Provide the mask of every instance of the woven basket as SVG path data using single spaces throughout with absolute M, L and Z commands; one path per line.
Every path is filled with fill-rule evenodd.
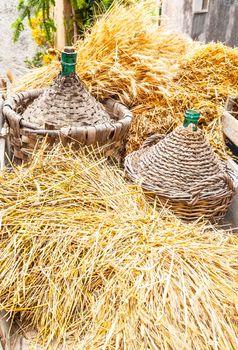
M 156 196 L 161 203 L 169 206 L 175 214 L 181 218 L 189 221 L 197 219 L 201 217 L 212 220 L 219 220 L 225 215 L 234 193 L 234 189 L 232 181 L 226 172 L 223 164 L 214 153 L 211 148 L 200 129 L 194 132 L 191 123 L 188 128 L 178 127 L 171 133 L 165 137 L 161 137 L 161 135 L 154 135 L 148 139 L 146 141 L 140 150 L 134 152 L 126 157 L 125 162 L 125 168 L 127 173 L 131 180 L 141 183 L 142 188 L 152 197 Z
M 10 144 L 14 162 L 18 164 L 29 160 L 34 150 L 40 146 L 46 136 L 50 147 L 55 143 L 60 141 L 65 145 L 68 143 L 72 143 L 77 147 L 88 145 L 103 147 L 103 153 L 107 156 L 112 155 L 114 152 L 122 147 L 132 119 L 132 115 L 128 109 L 123 105 L 111 99 L 102 101 L 105 111 L 110 117 L 110 121 L 105 120 L 99 121 L 95 124 L 89 125 L 83 125 L 77 126 L 77 121 L 74 120 L 74 123 L 64 126 L 58 128 L 58 124 L 45 120 L 44 127 L 40 127 L 36 124 L 24 119 L 24 113 L 29 105 L 31 105 L 33 101 L 45 93 L 46 89 L 38 89 L 19 93 L 6 100 L 3 107 L 3 114 L 10 127 Z M 75 103 L 72 107 L 73 113 L 76 117 L 83 114 L 77 110 L 77 106 Z M 39 113 L 35 111 L 34 116 L 37 120 Z M 102 115 L 100 112 L 100 119 Z

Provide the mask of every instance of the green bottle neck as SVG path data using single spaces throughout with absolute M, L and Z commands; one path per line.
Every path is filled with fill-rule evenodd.
M 75 72 L 77 57 L 77 53 L 74 48 L 69 47 L 65 47 L 61 54 L 61 62 L 62 68 L 61 75 L 64 76 L 69 76 Z
M 184 116 L 184 121 L 183 126 L 188 128 L 189 124 L 194 124 L 193 131 L 196 131 L 197 129 L 198 122 L 200 117 L 200 113 L 194 110 L 186 110 Z

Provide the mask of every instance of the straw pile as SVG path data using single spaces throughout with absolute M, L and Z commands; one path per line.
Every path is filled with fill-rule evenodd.
M 151 93 L 152 89 L 157 89 L 158 85 L 166 84 L 175 71 L 176 67 L 177 57 L 186 52 L 189 44 L 188 40 L 176 35 L 167 33 L 158 27 L 158 17 L 154 14 L 158 6 L 156 3 L 145 3 L 132 5 L 126 8 L 120 4 L 115 4 L 113 8 L 100 19 L 95 24 L 83 41 L 81 40 L 75 45 L 78 52 L 78 57 L 76 70 L 81 79 L 85 82 L 91 92 L 99 98 L 104 98 L 113 96 L 118 98 L 123 102 L 130 106 L 134 105 L 137 101 L 141 101 Z M 49 86 L 60 70 L 60 64 L 54 61 L 51 65 L 35 70 L 16 82 L 16 91 L 34 88 Z
M 238 96 L 238 50 L 227 47 L 220 43 L 211 43 L 191 51 L 188 55 L 181 59 L 180 68 L 173 82 L 174 102 L 174 118 L 187 108 L 194 108 L 202 112 L 204 128 L 213 146 L 222 156 L 225 152 L 221 130 L 221 119 L 222 109 L 225 105 L 228 96 Z
M 119 99 L 134 111 L 134 119 L 127 147 L 127 152 L 131 152 L 139 147 L 146 137 L 156 132 L 166 133 L 181 123 L 185 108 L 196 108 L 202 111 L 204 122 L 204 127 L 214 148 L 220 155 L 225 156 L 226 152 L 221 131 L 220 110 L 229 95 L 238 95 L 238 50 L 229 48 L 221 44 L 202 45 L 175 34 L 168 33 L 164 27 L 158 27 L 158 4 L 145 2 L 141 4 L 134 4 L 126 8 L 121 5 L 116 5 L 103 17 L 98 21 L 87 35 L 84 41 L 79 41 L 77 45 L 78 53 L 77 73 L 97 98 L 113 96 Z M 39 87 L 48 86 L 59 72 L 59 63 L 54 62 L 48 67 L 44 67 L 33 71 L 18 81 L 15 87 L 16 91 Z
M 19 318 L 26 328 L 34 326 L 38 333 L 35 340 L 43 343 L 45 349 L 50 348 L 51 340 L 55 341 L 52 347 L 57 350 L 61 340 L 66 348 L 91 350 L 114 349 L 142 350 L 147 349 L 234 349 L 238 348 L 238 321 L 237 317 L 238 293 L 237 266 L 238 256 L 238 238 L 203 224 L 186 225 L 165 211 L 158 212 L 148 205 L 139 189 L 128 186 L 118 168 L 108 165 L 103 159 L 97 160 L 93 156 L 77 155 L 71 151 L 57 148 L 44 158 L 39 154 L 28 168 L 16 168 L 10 173 L 5 172 L 1 176 L 0 208 L 3 216 L 0 238 L 0 306 Z
M 176 74 L 172 79 L 167 86 L 167 91 L 161 96 L 152 95 L 146 102 L 134 108 L 135 119 L 131 130 L 132 134 L 129 139 L 128 148 L 129 152 L 139 147 L 143 140 L 149 135 L 155 132 L 166 133 L 181 123 L 183 119 L 183 113 L 187 108 L 196 109 L 202 112 L 203 127 L 214 149 L 220 156 L 224 157 L 226 153 L 222 132 L 221 115 L 228 96 L 238 96 L 238 50 L 227 47 L 220 43 L 212 43 L 205 45 L 199 45 L 192 47 L 186 55 L 182 55 L 179 60 L 179 67 Z
M 179 57 L 187 52 L 189 47 L 194 45 L 191 41 L 179 35 L 168 33 L 162 27 L 158 27 L 158 3 L 147 3 L 135 4 L 127 8 L 117 4 L 95 24 L 91 31 L 87 34 L 84 40 L 77 43 L 78 58 L 76 70 L 80 78 L 97 98 L 115 97 L 131 108 L 145 104 L 150 95 L 154 101 L 155 96 L 167 96 L 167 86 L 177 70 L 177 64 Z M 34 70 L 17 81 L 13 88 L 17 91 L 49 86 L 60 70 L 59 62 L 53 62 L 51 65 Z M 167 123 L 165 119 L 161 124 Z M 140 111 L 136 115 L 140 116 Z

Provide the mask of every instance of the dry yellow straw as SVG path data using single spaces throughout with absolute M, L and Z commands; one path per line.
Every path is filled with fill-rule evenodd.
M 119 169 L 92 155 L 77 154 L 59 147 L 45 157 L 40 152 L 28 168 L 16 168 L 10 173 L 6 171 L 1 177 L 0 206 L 3 217 L 0 238 L 0 307 L 16 315 L 26 330 L 34 327 L 37 331 L 35 340 L 43 343 L 45 349 L 49 348 L 58 349 L 61 341 L 67 349 L 107 350 L 184 349 L 236 350 L 238 346 L 238 324 L 237 320 L 238 290 L 238 238 L 201 223 L 186 225 L 164 210 L 158 212 L 148 205 L 139 189 L 128 185 Z
M 120 100 L 133 110 L 134 120 L 127 145 L 127 152 L 131 152 L 139 147 L 147 136 L 154 133 L 166 133 L 182 122 L 184 110 L 188 108 L 198 109 L 202 112 L 204 123 L 204 128 L 214 148 L 222 157 L 226 157 L 226 151 L 221 130 L 221 109 L 229 95 L 238 96 L 238 50 L 214 43 L 203 45 L 193 42 L 177 34 L 168 33 L 164 27 L 158 27 L 158 3 L 145 2 L 133 4 L 126 8 L 117 4 L 95 24 L 84 40 L 77 43 L 78 54 L 77 73 L 96 97 L 105 98 L 111 96 Z M 34 70 L 16 82 L 16 91 L 48 86 L 59 72 L 59 63 L 54 63 L 49 66 Z

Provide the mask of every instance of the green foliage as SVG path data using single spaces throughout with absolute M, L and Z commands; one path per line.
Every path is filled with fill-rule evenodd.
M 72 18 L 65 19 L 66 35 L 67 42 L 71 44 L 73 35 L 83 36 L 87 28 L 91 26 L 98 15 L 104 13 L 112 4 L 114 0 L 68 0 L 73 10 L 73 14 Z M 37 16 L 40 12 L 43 17 L 40 29 L 44 31 L 48 40 L 49 47 L 52 42 L 55 30 L 56 30 L 54 21 L 51 17 L 50 8 L 55 5 L 55 0 L 19 0 L 18 6 L 19 16 L 12 25 L 14 31 L 13 36 L 14 42 L 18 40 L 23 30 L 25 29 L 23 20 L 28 19 L 30 27 L 34 16 Z M 133 0 L 120 0 L 125 3 L 129 3 Z M 75 34 L 75 23 L 77 29 Z
M 19 38 L 21 33 L 25 29 L 23 21 L 19 18 L 17 18 L 12 25 L 13 31 L 13 40 L 14 42 L 18 41 Z
M 55 0 L 19 0 L 18 7 L 19 16 L 12 25 L 13 31 L 13 41 L 16 42 L 19 38 L 21 34 L 24 29 L 24 19 L 28 19 L 30 24 L 32 17 L 37 15 L 40 12 L 42 12 L 43 18 L 42 25 L 42 29 L 45 30 L 48 39 L 51 40 L 52 36 L 52 33 L 56 30 L 53 19 L 50 16 L 50 8 L 55 5 Z
M 41 25 L 41 29 L 46 31 L 46 35 L 49 41 L 52 41 L 52 38 L 53 34 L 56 30 L 55 24 L 53 19 L 49 18 L 47 20 L 43 20 L 42 24 Z
M 114 0 L 97 0 L 99 1 L 91 0 L 71 0 L 71 4 L 73 8 L 75 13 L 75 17 L 74 20 L 76 23 L 78 28 L 79 34 L 83 35 L 86 29 L 92 25 L 94 21 L 96 16 L 104 12 L 110 7 Z
M 43 51 L 39 51 L 31 58 L 33 59 L 26 58 L 24 61 L 25 65 L 26 63 L 27 68 L 32 68 L 41 67 L 43 64 L 43 58 L 46 52 L 45 50 L 41 50 Z

